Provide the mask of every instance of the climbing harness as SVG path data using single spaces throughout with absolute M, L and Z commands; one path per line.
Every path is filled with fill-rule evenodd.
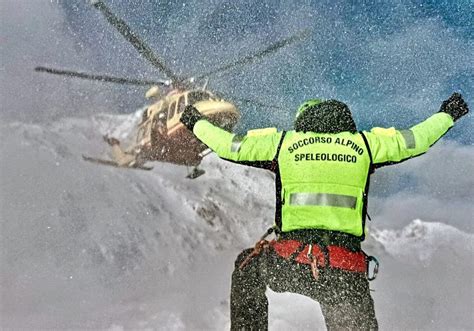
M 240 271 L 256 256 L 260 255 L 264 251 L 268 252 L 271 248 L 281 257 L 287 260 L 293 259 L 297 263 L 310 265 L 312 274 L 315 280 L 319 279 L 321 268 L 329 267 L 335 269 L 361 273 L 366 273 L 369 281 L 374 280 L 377 275 L 379 267 L 379 262 L 375 257 L 366 255 L 363 251 L 358 251 L 354 252 L 344 247 L 334 245 L 322 246 L 313 243 L 309 244 L 305 244 L 295 240 L 273 240 L 269 241 L 265 238 L 276 230 L 271 227 L 260 239 L 256 244 L 253 250 L 244 260 L 239 267 Z M 371 273 L 370 271 L 371 262 L 375 264 Z

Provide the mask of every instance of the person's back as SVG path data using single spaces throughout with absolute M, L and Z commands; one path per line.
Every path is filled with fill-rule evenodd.
M 331 134 L 323 133 L 290 131 L 286 133 L 278 158 L 282 190 L 281 207 L 283 223 L 278 224 L 283 232 L 305 229 L 324 229 L 343 232 L 357 236 L 361 236 L 363 231 L 362 221 L 364 204 L 364 194 L 370 167 L 370 156 L 361 134 L 357 133 L 345 132 Z
M 275 173 L 276 208 L 275 223 L 279 239 L 271 242 L 260 240 L 254 249 L 245 250 L 237 259 L 232 281 L 231 306 L 231 317 L 232 329 L 267 329 L 268 303 L 265 295 L 266 285 L 276 291 L 289 291 L 309 296 L 320 303 L 328 328 L 378 329 L 367 279 L 368 259 L 359 247 L 364 235 L 368 188 L 370 173 L 379 166 L 396 163 L 423 153 L 453 126 L 453 122 L 468 112 L 468 108 L 459 94 L 454 94 L 442 104 L 440 112 L 408 130 L 374 128 L 369 132 L 358 132 L 349 109 L 344 103 L 334 100 L 323 101 L 318 99 L 309 100 L 299 108 L 293 131 L 281 132 L 266 129 L 253 131 L 242 137 L 223 131 L 205 120 L 195 108 L 187 107 L 180 120 L 203 142 L 223 158 L 237 163 L 269 169 Z

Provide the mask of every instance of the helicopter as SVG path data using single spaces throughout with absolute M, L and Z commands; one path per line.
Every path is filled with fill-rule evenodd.
M 150 80 L 117 77 L 108 75 L 91 74 L 77 71 L 50 68 L 39 66 L 34 71 L 76 78 L 121 84 L 151 86 L 144 96 L 153 102 L 143 112 L 141 120 L 137 127 L 135 141 L 127 148 L 123 148 L 119 140 L 105 135 L 104 139 L 111 147 L 113 160 L 109 160 L 82 155 L 84 160 L 101 164 L 127 168 L 135 168 L 145 170 L 152 170 L 145 163 L 151 161 L 160 161 L 194 168 L 188 175 L 187 178 L 196 178 L 205 172 L 197 167 L 205 155 L 209 154 L 207 147 L 198 140 L 179 120 L 182 113 L 187 105 L 193 105 L 212 123 L 230 132 L 236 125 L 241 115 L 236 106 L 231 102 L 224 99 L 216 92 L 211 92 L 207 87 L 210 76 L 239 66 L 249 64 L 275 52 L 282 48 L 308 37 L 309 31 L 305 30 L 290 37 L 279 41 L 270 45 L 260 52 L 255 53 L 196 77 L 182 77 L 175 74 L 129 26 L 124 20 L 115 15 L 102 0 L 92 0 L 91 4 L 102 13 L 106 20 L 152 65 L 165 75 L 168 79 Z M 232 98 L 247 103 L 252 103 L 265 108 L 270 105 L 253 100 L 240 98 Z M 196 83 L 204 79 L 204 83 L 201 87 Z M 270 107 L 278 109 L 277 105 Z

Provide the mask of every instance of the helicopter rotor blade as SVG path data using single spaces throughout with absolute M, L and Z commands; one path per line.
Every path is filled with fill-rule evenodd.
M 304 39 L 310 35 L 310 30 L 306 29 L 288 38 L 282 40 L 278 42 L 272 44 L 263 50 L 255 54 L 247 56 L 241 59 L 234 62 L 218 68 L 204 74 L 198 76 L 194 76 L 195 79 L 201 79 L 215 74 L 221 72 L 226 71 L 235 67 L 244 65 L 249 64 L 256 61 L 261 59 L 266 56 L 276 52 L 280 49 L 293 43 L 300 41 Z
M 174 82 L 180 81 L 179 77 L 164 64 L 164 62 L 155 55 L 152 50 L 138 35 L 134 33 L 125 21 L 115 15 L 107 6 L 103 1 L 99 0 L 93 0 L 92 5 L 102 13 L 109 23 L 117 29 L 117 30 L 138 52 L 154 66 L 164 73 L 166 76 Z
M 89 74 L 75 71 L 58 69 L 43 67 L 40 66 L 35 68 L 35 71 L 39 72 L 43 72 L 51 74 L 60 75 L 76 78 L 106 82 L 121 84 L 136 85 L 142 86 L 159 85 L 170 86 L 171 81 L 167 80 L 155 80 L 157 81 L 137 79 L 126 78 L 104 75 Z
M 237 101 L 239 101 L 243 103 L 252 104 L 259 107 L 264 108 L 274 109 L 281 110 L 285 110 L 285 108 L 271 104 L 262 102 L 254 99 L 243 98 L 237 97 L 230 97 L 230 99 Z

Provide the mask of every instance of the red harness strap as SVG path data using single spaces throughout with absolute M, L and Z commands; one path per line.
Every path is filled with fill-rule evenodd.
M 252 258 L 271 248 L 273 248 L 278 255 L 288 260 L 296 253 L 298 253 L 294 259 L 298 263 L 310 265 L 313 277 L 317 280 L 319 277 L 319 267 L 326 267 L 326 260 L 324 252 L 319 245 L 313 244 L 308 244 L 304 246 L 301 242 L 294 240 L 269 241 L 262 239 L 256 243 L 253 251 L 243 260 L 239 267 L 241 270 L 250 262 Z M 362 252 L 353 252 L 343 247 L 331 245 L 327 247 L 329 267 L 354 272 L 367 272 L 367 262 L 366 255 Z
M 278 254 L 279 255 L 284 258 L 287 259 L 293 254 L 300 248 L 301 244 L 299 241 L 293 240 L 287 240 L 283 241 L 275 241 L 272 246 Z
M 367 266 L 366 255 L 362 252 L 353 252 L 343 247 L 331 245 L 327 247 L 330 267 L 355 272 L 366 272 Z M 320 246 L 315 244 L 307 244 L 298 254 L 295 259 L 296 262 L 304 264 L 310 264 L 316 262 L 317 267 L 325 267 L 326 265 L 325 255 Z M 282 240 L 280 241 L 273 242 L 272 246 L 277 254 L 286 259 L 288 259 L 301 248 L 303 244 L 295 240 Z
M 350 271 L 359 272 L 367 272 L 367 263 L 366 256 L 362 251 L 357 252 L 353 252 L 342 247 L 338 246 L 328 246 L 329 263 L 331 267 Z

